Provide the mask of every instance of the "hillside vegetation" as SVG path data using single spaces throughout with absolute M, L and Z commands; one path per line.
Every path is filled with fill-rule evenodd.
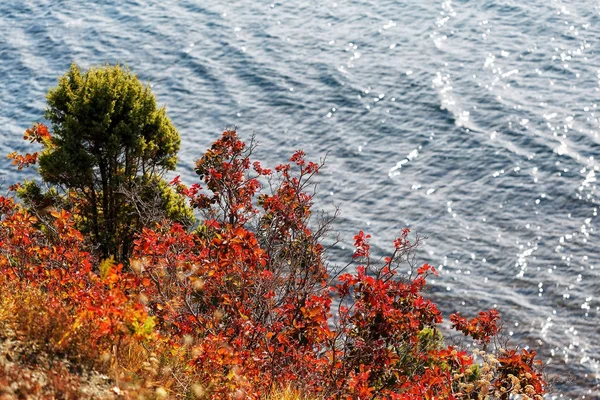
M 450 316 L 452 327 L 468 336 L 464 345 L 448 345 L 440 331 L 442 315 L 437 306 L 423 295 L 428 276 L 437 274 L 432 265 L 416 265 L 414 254 L 419 241 L 407 228 L 398 234 L 385 258 L 371 256 L 368 234 L 359 231 L 354 238 L 355 250 L 347 265 L 335 269 L 326 265 L 327 249 L 324 245 L 334 216 L 313 216 L 312 183 L 324 164 L 309 161 L 301 150 L 271 170 L 252 160 L 253 143 L 243 143 L 235 131 L 227 130 L 195 163 L 198 182 L 186 185 L 177 177 L 167 184 L 162 175 L 174 167 L 180 138 L 163 109 L 157 109 L 153 94 L 127 70 L 109 65 L 84 72 L 74 66 L 49 93 L 47 117 L 50 127 L 38 123 L 25 132 L 25 139 L 42 147 L 40 153 L 10 154 L 18 169 L 36 164 L 42 181 L 13 185 L 10 194 L 0 199 L 0 399 L 50 398 L 321 399 L 502 399 L 542 399 L 546 386 L 534 351 L 510 346 L 499 341 L 500 317 L 497 310 L 482 311 L 470 320 L 456 313 Z

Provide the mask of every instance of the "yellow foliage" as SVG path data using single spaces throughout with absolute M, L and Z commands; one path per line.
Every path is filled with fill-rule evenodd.
M 111 257 L 105 259 L 100 262 L 99 266 L 100 278 L 105 279 L 116 264 L 116 263 L 113 256 L 109 256 Z

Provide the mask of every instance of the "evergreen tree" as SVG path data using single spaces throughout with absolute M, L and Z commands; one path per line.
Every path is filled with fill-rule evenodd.
M 100 255 L 104 258 L 113 256 L 118 260 L 126 262 L 132 247 L 133 236 L 147 221 L 168 217 L 181 222 L 193 220 L 193 215 L 183 200 L 163 180 L 164 172 L 175 169 L 180 141 L 179 134 L 166 114 L 165 108 L 157 107 L 156 100 L 148 85 L 143 85 L 135 75 L 120 66 L 106 66 L 83 71 L 73 63 L 70 69 L 59 81 L 58 86 L 50 90 L 47 96 L 48 106 L 44 117 L 51 123 L 51 139 L 43 142 L 44 148 L 39 157 L 39 173 L 44 181 L 77 198 L 82 216 L 81 229 L 94 237 Z M 38 192 L 30 186 L 29 193 Z M 21 193 L 22 197 L 28 198 L 27 193 Z

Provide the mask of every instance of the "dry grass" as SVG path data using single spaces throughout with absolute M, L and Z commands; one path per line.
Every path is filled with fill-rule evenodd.
M 111 399 L 116 397 L 111 390 L 109 378 L 87 367 L 85 363 L 73 363 L 66 356 L 82 349 L 77 342 L 71 341 L 65 346 L 59 342 L 70 327 L 68 318 L 59 310 L 53 309 L 44 302 L 44 294 L 34 289 L 8 287 L 3 286 L 0 301 L 0 400 L 34 399 Z M 83 353 L 75 358 L 91 359 L 91 355 Z

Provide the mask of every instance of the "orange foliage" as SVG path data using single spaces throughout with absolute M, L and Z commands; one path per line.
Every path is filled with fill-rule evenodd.
M 445 345 L 438 328 L 443 316 L 435 304 L 422 296 L 428 275 L 438 273 L 427 263 L 408 275 L 398 272 L 409 263 L 419 240 L 411 240 L 408 228 L 395 240 L 391 254 L 378 263 L 370 255 L 369 236 L 362 231 L 355 236 L 354 271 L 331 277 L 325 265 L 325 250 L 321 243 L 327 224 L 311 228 L 312 197 L 307 191 L 322 165 L 305 160 L 304 152 L 296 152 L 287 164 L 278 165 L 273 172 L 250 160 L 251 150 L 233 131 L 227 131 L 196 164 L 196 171 L 203 181 L 187 188 L 178 177 L 171 182 L 205 218 L 193 233 L 170 221 L 143 229 L 137 238 L 129 270 L 109 260 L 96 260 L 89 251 L 93 244 L 75 228 L 72 215 L 62 210 L 53 212 L 54 222 L 47 226 L 8 198 L 0 197 L 0 288 L 34 287 L 46 294 L 49 308 L 66 314 L 70 323 L 54 346 L 65 349 L 85 330 L 91 357 L 113 352 L 125 343 L 162 350 L 178 383 L 167 388 L 170 395 L 203 398 L 263 398 L 286 387 L 309 396 L 336 399 L 507 399 L 510 393 L 540 400 L 545 386 L 533 351 L 501 350 L 488 356 Z M 487 345 L 498 333 L 499 313 L 492 309 L 469 321 L 457 314 L 449 317 L 456 329 Z M 33 140 L 45 139 L 45 131 L 39 127 L 26 135 Z

